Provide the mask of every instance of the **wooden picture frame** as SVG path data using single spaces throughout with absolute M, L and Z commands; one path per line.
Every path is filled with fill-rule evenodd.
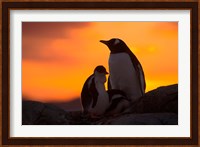
M 102 1 L 100 2 L 2 2 L 2 144 L 5 145 L 193 145 L 198 144 L 198 3 L 196 2 L 108 2 Z M 10 38 L 9 31 L 10 24 L 9 21 L 10 15 L 9 11 L 14 9 L 19 10 L 30 9 L 34 10 L 39 9 L 47 9 L 56 10 L 60 9 L 91 10 L 100 10 L 111 9 L 122 10 L 129 9 L 150 10 L 148 9 L 157 10 L 165 9 L 170 10 L 190 10 L 191 18 L 191 28 L 190 32 L 191 36 L 191 64 L 190 62 L 191 68 L 191 87 L 190 85 L 191 95 L 190 101 L 191 105 L 191 114 L 190 112 L 191 120 L 191 125 L 190 129 L 191 133 L 190 137 L 165 138 L 159 137 L 155 138 L 147 137 L 142 138 L 130 137 L 120 138 L 122 137 L 114 137 L 110 138 L 106 137 L 78 137 L 42 138 L 20 137 L 10 137 L 10 121 L 10 104 L 10 76 L 10 46 L 9 42 Z

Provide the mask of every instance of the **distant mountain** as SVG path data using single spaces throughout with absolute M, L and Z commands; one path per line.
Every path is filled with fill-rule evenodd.
M 74 100 L 63 102 L 49 102 L 49 104 L 52 104 L 63 109 L 67 111 L 78 111 L 82 110 L 82 108 L 80 98 L 75 98 Z
M 80 111 L 82 110 L 82 106 L 81 103 L 80 98 L 74 98 L 74 99 L 69 101 L 65 101 L 59 102 L 60 101 L 56 102 L 46 102 L 46 104 L 51 104 L 63 109 L 63 110 L 68 111 Z M 22 97 L 23 101 L 32 101 L 32 99 L 28 97 L 24 96 Z

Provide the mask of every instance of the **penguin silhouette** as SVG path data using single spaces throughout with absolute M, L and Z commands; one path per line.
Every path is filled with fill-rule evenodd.
M 144 95 L 146 86 L 145 78 L 142 66 L 137 58 L 131 51 L 125 43 L 125 42 L 120 39 L 116 38 L 114 38 L 107 41 L 103 40 L 99 41 L 104 44 L 108 47 L 110 51 L 109 62 L 109 70 L 110 74 L 108 84 L 108 88 L 111 89 L 118 89 L 124 92 L 131 101 L 134 101 Z
M 109 96 L 110 105 L 109 106 L 106 111 L 106 115 L 114 115 L 119 114 L 124 112 L 124 110 L 130 106 L 130 100 L 129 100 L 124 92 L 120 90 L 116 89 L 111 89 L 107 91 L 107 92 Z
M 105 89 L 105 85 L 104 85 L 106 81 L 106 74 L 108 74 L 104 66 L 100 65 L 94 69 L 94 73 L 90 76 L 88 78 L 84 84 L 81 94 L 81 101 L 83 109 L 83 111 L 86 115 L 89 112 L 94 114 L 95 115 L 99 115 L 103 114 L 109 105 L 109 99 L 108 94 Z

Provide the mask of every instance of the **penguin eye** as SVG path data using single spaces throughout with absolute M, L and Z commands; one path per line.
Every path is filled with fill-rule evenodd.
M 116 45 L 120 42 L 119 39 L 117 39 L 115 40 L 113 45 Z

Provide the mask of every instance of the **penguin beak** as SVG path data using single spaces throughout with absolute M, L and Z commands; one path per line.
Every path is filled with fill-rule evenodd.
M 100 42 L 106 45 L 108 45 L 108 42 L 110 41 L 100 40 Z

